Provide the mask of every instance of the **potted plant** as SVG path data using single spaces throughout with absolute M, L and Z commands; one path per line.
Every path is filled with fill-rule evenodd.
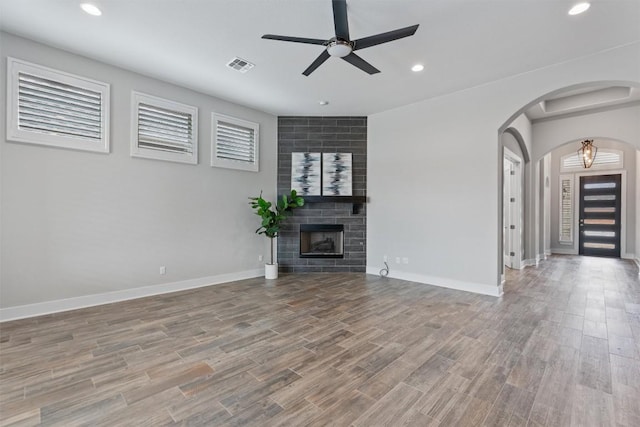
M 290 194 L 277 199 L 275 205 L 262 198 L 262 191 L 258 197 L 250 197 L 249 203 L 256 213 L 261 219 L 261 225 L 256 231 L 257 234 L 263 234 L 270 239 L 270 263 L 265 264 L 265 279 L 276 279 L 278 276 L 278 265 L 274 261 L 274 238 L 277 237 L 281 227 L 282 221 L 290 214 L 293 209 L 304 205 L 304 199 L 296 194 L 296 190 L 291 190 Z

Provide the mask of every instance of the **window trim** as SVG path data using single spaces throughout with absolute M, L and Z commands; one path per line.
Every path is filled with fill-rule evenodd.
M 574 243 L 574 231 L 575 205 L 574 198 L 575 194 L 574 175 L 559 175 L 558 185 L 559 183 L 559 209 L 558 216 L 559 214 L 558 231 L 558 242 L 561 244 L 565 244 L 569 245 Z M 568 238 L 564 237 L 562 232 L 563 228 L 563 186 L 563 181 L 569 181 L 569 192 L 568 199 L 570 206 L 569 231 L 570 236 Z
M 133 90 L 131 96 L 131 120 L 130 153 L 131 157 L 135 157 L 155 160 L 159 160 L 197 165 L 198 163 L 198 107 L 193 106 Z M 139 103 L 149 104 L 164 109 L 190 114 L 192 119 L 192 130 L 191 134 L 192 150 L 191 154 L 162 151 L 141 147 L 138 145 Z
M 102 153 L 110 153 L 110 137 L 109 133 L 110 113 L 110 84 L 25 61 L 11 57 L 7 57 L 7 118 L 6 135 L 7 141 L 61 148 Z M 101 110 L 100 123 L 101 136 L 99 140 L 85 138 L 73 136 L 56 135 L 20 129 L 18 109 L 19 86 L 18 77 L 20 73 L 30 74 L 38 77 L 101 93 L 100 106 Z
M 596 154 L 596 158 L 589 170 L 610 170 L 623 169 L 624 163 L 624 152 L 620 150 L 609 148 L 598 147 L 598 153 Z M 575 152 L 561 156 L 560 161 L 560 173 L 573 173 L 581 171 L 585 169 L 581 162 L 577 165 L 573 167 L 566 167 L 565 164 L 566 159 L 577 156 L 577 150 Z M 602 153 L 618 154 L 619 161 L 615 163 L 608 163 L 604 164 L 598 163 L 598 155 L 602 155 Z
M 216 167 L 254 172 L 259 172 L 259 148 L 260 144 L 259 139 L 259 123 L 237 118 L 214 112 L 212 116 L 211 155 L 211 166 Z M 218 158 L 217 153 L 218 146 L 217 139 L 217 128 L 219 120 L 225 122 L 246 128 L 253 129 L 254 133 L 254 154 L 253 163 L 238 161 L 227 159 Z

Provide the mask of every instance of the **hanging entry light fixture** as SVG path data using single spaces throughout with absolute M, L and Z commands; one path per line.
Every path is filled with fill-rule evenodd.
M 588 140 L 588 139 L 581 142 L 582 146 L 578 151 L 578 154 L 581 158 L 585 169 L 586 168 L 590 168 L 595 160 L 597 152 L 597 147 L 593 145 L 593 140 Z

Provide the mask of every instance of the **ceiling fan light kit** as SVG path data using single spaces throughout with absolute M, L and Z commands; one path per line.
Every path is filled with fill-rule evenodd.
M 419 25 L 415 25 L 355 40 L 350 39 L 348 24 L 346 0 L 332 0 L 333 13 L 334 19 L 335 36 L 327 40 L 266 34 L 261 38 L 274 40 L 308 44 L 322 45 L 326 48 L 302 74 L 308 76 L 327 60 L 331 57 L 341 58 L 370 75 L 381 71 L 354 53 L 354 51 L 389 42 L 411 36 L 415 33 Z
M 339 40 L 333 40 L 327 47 L 327 51 L 330 56 L 342 58 L 352 53 L 353 49 L 352 45 L 348 42 Z

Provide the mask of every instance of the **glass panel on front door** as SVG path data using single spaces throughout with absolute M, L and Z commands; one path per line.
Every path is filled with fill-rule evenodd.
M 580 255 L 612 257 L 620 257 L 621 229 L 621 174 L 614 175 L 586 176 L 580 177 L 579 250 Z

